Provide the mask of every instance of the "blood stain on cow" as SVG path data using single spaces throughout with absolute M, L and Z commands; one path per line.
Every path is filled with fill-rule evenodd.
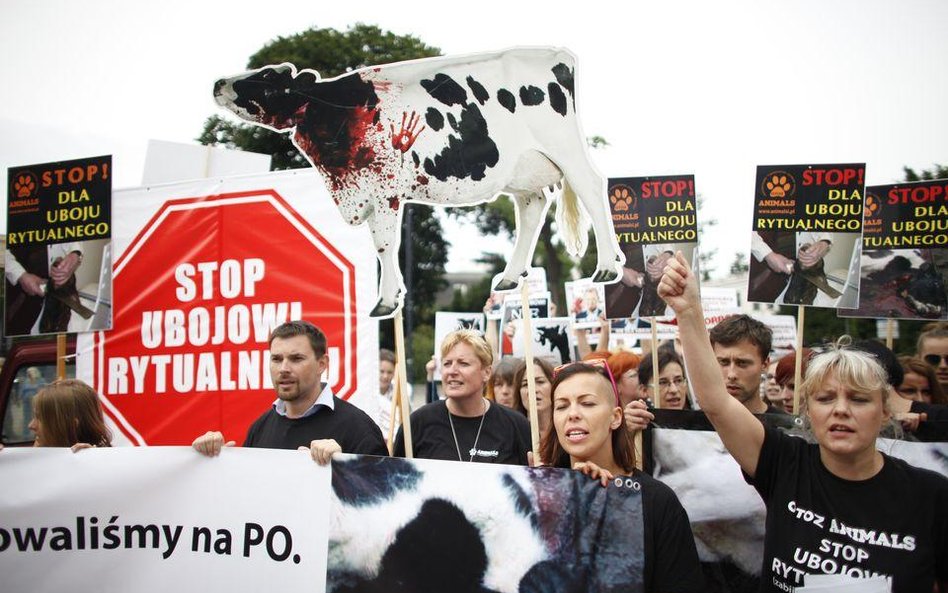
M 362 80 L 357 74 L 328 81 L 313 81 L 293 90 L 310 98 L 303 115 L 297 126 L 296 141 L 317 167 L 323 170 L 333 181 L 334 186 L 346 185 L 344 179 L 354 172 L 371 167 L 376 157 L 372 147 L 366 143 L 366 136 L 379 120 L 377 96 L 372 83 Z
M 421 81 L 421 85 L 428 93 L 432 97 L 442 103 L 449 106 L 460 104 L 464 104 L 467 100 L 467 92 L 455 80 L 443 73 L 437 73 L 433 79 L 426 79 Z
M 516 100 L 513 94 L 507 89 L 502 88 L 497 91 L 497 98 L 499 103 L 505 108 L 512 113 L 514 113 L 516 108 Z
M 478 107 L 470 102 L 461 112 L 461 117 L 455 128 L 459 135 L 448 135 L 448 146 L 432 158 L 426 158 L 424 162 L 425 171 L 441 181 L 447 181 L 447 177 L 469 178 L 476 182 L 484 178 L 487 167 L 494 167 L 499 159 L 499 153 L 496 145 L 489 134 L 487 124 Z
M 393 210 L 397 211 L 399 208 L 399 204 L 400 202 L 398 197 L 389 197 L 391 198 L 387 198 L 389 207 Z
M 444 117 L 438 110 L 433 107 L 429 107 L 426 112 L 425 117 L 427 125 L 434 131 L 439 131 L 443 128 L 444 122 Z
M 430 182 L 429 181 L 428 177 L 421 175 L 417 175 L 416 179 L 419 184 L 426 185 Z
M 489 98 L 489 94 L 483 85 L 477 81 L 471 76 L 467 76 L 466 81 L 474 96 L 480 105 L 484 105 Z
M 555 82 L 550 82 L 548 86 L 548 93 L 550 100 L 550 105 L 555 111 L 565 117 L 567 113 L 567 102 L 566 97 L 562 90 L 561 86 Z
M 530 85 L 528 86 L 521 86 L 519 92 L 521 103 L 526 106 L 533 106 L 541 104 L 543 102 L 545 95 L 543 91 L 537 87 Z

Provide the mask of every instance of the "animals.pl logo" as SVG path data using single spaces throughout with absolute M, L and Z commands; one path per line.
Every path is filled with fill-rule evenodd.
M 762 195 L 769 198 L 788 198 L 794 195 L 796 188 L 796 181 L 792 175 L 783 171 L 774 171 L 765 175 L 761 188 Z
M 23 199 L 32 197 L 35 193 L 38 187 L 38 183 L 36 175 L 29 171 L 25 171 L 17 174 L 13 180 L 12 187 L 12 194 L 18 199 Z
M 614 212 L 625 212 L 634 209 L 637 198 L 635 191 L 631 187 L 624 185 L 615 185 L 610 195 L 610 201 L 613 207 Z
M 872 219 L 879 215 L 881 206 L 879 199 L 874 194 L 867 194 L 865 198 L 864 209 L 864 219 Z

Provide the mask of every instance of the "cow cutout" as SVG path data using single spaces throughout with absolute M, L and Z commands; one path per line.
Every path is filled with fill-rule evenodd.
M 585 250 L 588 224 L 583 211 L 592 219 L 597 251 L 597 268 L 592 281 L 609 283 L 618 279 L 622 260 L 609 213 L 604 180 L 589 160 L 586 145 L 575 110 L 574 89 L 575 57 L 567 50 L 551 48 L 517 48 L 499 52 L 417 60 L 364 68 L 323 81 L 315 70 L 300 70 L 287 63 L 263 68 L 215 83 L 214 93 L 217 103 L 249 122 L 292 135 L 292 141 L 321 174 L 344 220 L 352 225 L 368 224 L 381 266 L 379 300 L 370 315 L 385 318 L 398 311 L 404 288 L 397 260 L 403 205 L 406 201 L 445 206 L 471 205 L 492 200 L 502 193 L 513 196 L 518 216 L 514 251 L 494 291 L 515 289 L 530 262 L 548 204 L 544 189 L 560 184 L 563 204 L 557 210 L 558 228 L 570 253 L 577 256 Z

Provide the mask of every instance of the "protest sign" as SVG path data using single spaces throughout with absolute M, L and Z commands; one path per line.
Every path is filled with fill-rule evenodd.
M 510 293 L 504 299 L 501 323 L 501 356 L 509 356 L 513 354 L 513 344 L 517 339 L 517 335 L 521 328 L 519 321 L 522 317 L 521 297 L 514 293 Z M 549 292 L 540 295 L 534 294 L 529 297 L 528 307 L 531 313 L 531 320 L 548 318 L 550 314 L 550 306 L 551 298 Z
M 532 351 L 534 358 L 543 358 L 554 367 L 565 363 L 571 360 L 575 340 L 574 335 L 570 330 L 570 319 L 564 317 L 535 319 L 531 320 L 531 330 L 533 335 L 532 346 Z M 513 343 L 513 356 L 524 358 L 525 347 L 522 339 L 515 339 Z
M 948 179 L 866 187 L 864 230 L 862 242 L 860 297 L 858 309 L 839 310 L 840 316 L 909 319 L 948 319 Z
M 566 301 L 570 318 L 574 328 L 595 328 L 599 327 L 601 319 L 605 318 L 605 313 L 603 308 L 604 298 L 604 285 L 595 283 L 587 279 L 565 283 Z
M 619 319 L 633 317 L 647 317 L 666 314 L 666 304 L 658 297 L 657 286 L 668 258 L 681 250 L 687 260 L 692 264 L 697 243 L 696 194 L 693 175 L 609 178 L 608 193 L 613 224 L 620 247 L 625 255 L 625 264 L 620 282 L 605 286 L 605 311 L 608 319 Z
M 330 366 L 325 379 L 335 394 L 377 416 L 377 404 L 372 389 L 359 389 L 359 385 L 378 385 L 377 323 L 367 320 L 375 278 L 374 255 L 359 247 L 367 231 L 342 224 L 333 203 L 316 182 L 314 173 L 296 171 L 214 180 L 202 180 L 115 192 L 114 254 L 115 327 L 118 331 L 83 334 L 77 343 L 77 375 L 101 393 L 107 416 L 115 423 L 119 437 L 135 444 L 186 444 L 209 429 L 222 430 L 227 437 L 241 442 L 250 423 L 266 409 L 275 397 L 269 370 L 268 340 L 271 329 L 288 320 L 307 319 L 322 329 L 327 338 Z
M 602 179 L 591 162 L 573 100 L 575 58 L 568 50 L 552 47 L 524 47 L 495 52 L 421 59 L 359 68 L 330 79 L 285 63 L 218 80 L 213 90 L 219 105 L 251 123 L 288 134 L 307 160 L 322 175 L 346 224 L 369 224 L 381 271 L 378 305 L 370 313 L 378 318 L 392 316 L 400 307 L 405 291 L 397 255 L 403 205 L 410 201 L 442 206 L 476 205 L 511 189 L 516 207 L 515 246 L 496 291 L 516 287 L 532 258 L 546 209 L 543 191 L 557 183 L 563 188 L 556 226 L 569 252 L 578 257 L 586 249 L 587 217 L 592 220 L 597 256 L 596 282 L 614 281 L 618 275 L 619 250 L 609 220 Z M 517 109 L 513 89 L 523 88 L 521 105 L 533 107 L 545 102 L 550 109 Z M 470 79 L 471 94 L 456 82 Z
M 858 303 L 859 287 L 859 241 L 861 236 L 865 164 L 832 164 L 828 165 L 783 165 L 761 166 L 757 168 L 748 288 L 748 300 L 754 302 L 832 307 L 853 307 Z
M 545 269 L 537 267 L 528 267 L 527 272 L 526 280 L 528 287 L 528 291 L 530 295 L 548 293 L 548 289 Z M 487 305 L 485 309 L 485 313 L 488 320 L 500 320 L 503 316 L 503 305 L 505 297 L 509 294 L 517 294 L 510 291 L 498 292 L 492 291 L 489 296 Z M 504 274 L 500 273 L 495 275 L 492 281 L 492 286 L 501 281 Z
M 6 288 L 4 303 L 4 336 L 14 336 L 104 330 L 111 328 L 111 258 L 110 254 L 111 220 L 111 156 L 96 157 L 15 167 L 8 170 L 7 245 L 5 256 Z
M 74 454 L 66 449 L 27 449 L 0 452 L 0 479 L 6 486 L 0 502 L 0 565 L 5 593 L 80 591 L 280 591 L 285 593 L 334 591 L 531 591 L 536 590 L 643 591 L 646 570 L 642 480 L 619 476 L 606 487 L 579 472 L 563 469 L 344 455 L 335 456 L 330 469 L 315 465 L 308 452 L 230 448 L 215 458 L 205 458 L 189 448 L 95 449 Z
M 330 469 L 315 465 L 308 452 L 231 448 L 216 458 L 207 458 L 186 447 L 158 448 L 101 448 L 73 453 L 66 448 L 8 449 L 0 453 L 0 480 L 6 486 L 0 505 L 0 569 L 5 593 L 54 593 L 63 591 L 148 592 L 186 591 L 227 592 L 238 590 L 324 591 L 329 525 Z

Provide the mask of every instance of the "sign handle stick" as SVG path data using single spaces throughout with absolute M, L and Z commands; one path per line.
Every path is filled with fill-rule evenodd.
M 393 379 L 395 387 L 393 394 L 390 410 L 390 424 L 388 433 L 387 444 L 390 457 L 393 453 L 394 443 L 394 438 L 396 427 L 396 416 L 401 399 L 401 379 L 398 366 L 396 366 Z M 403 421 L 402 415 L 398 414 L 398 422 L 400 425 Z
M 894 321 L 891 317 L 886 320 L 886 346 L 889 350 L 893 350 L 894 334 Z
M 396 377 L 396 387 L 395 396 L 400 402 L 404 444 L 405 448 L 405 458 L 409 459 L 413 459 L 413 445 L 410 421 L 410 412 L 408 396 L 402 397 L 402 377 L 407 377 L 406 366 L 407 353 L 405 351 L 404 324 L 401 309 L 396 314 L 394 322 L 395 328 L 397 366 Z M 394 416 L 392 420 L 394 425 Z
M 656 320 L 655 316 L 650 316 L 651 334 L 651 340 L 652 378 L 653 400 L 656 409 L 662 409 L 662 403 L 659 388 L 659 373 L 658 338 Z
M 539 463 L 540 459 L 539 452 L 540 437 L 539 433 L 537 408 L 534 360 L 532 350 L 533 341 L 532 336 L 531 313 L 529 306 L 529 287 L 525 279 L 521 279 L 521 307 L 522 337 L 524 348 L 524 356 L 526 376 L 528 384 L 528 409 L 531 432 L 531 446 L 535 463 Z M 543 460 L 548 462 L 553 460 Z
M 65 367 L 66 363 L 65 356 L 66 358 L 66 350 L 67 338 L 66 334 L 61 333 L 57 335 L 56 343 L 57 347 L 56 361 L 57 359 L 56 371 L 57 379 L 61 380 L 66 378 L 66 371 Z
M 798 304 L 797 333 L 795 360 L 793 406 L 793 415 L 799 415 L 799 395 L 802 382 L 803 339 L 804 329 L 805 306 Z

